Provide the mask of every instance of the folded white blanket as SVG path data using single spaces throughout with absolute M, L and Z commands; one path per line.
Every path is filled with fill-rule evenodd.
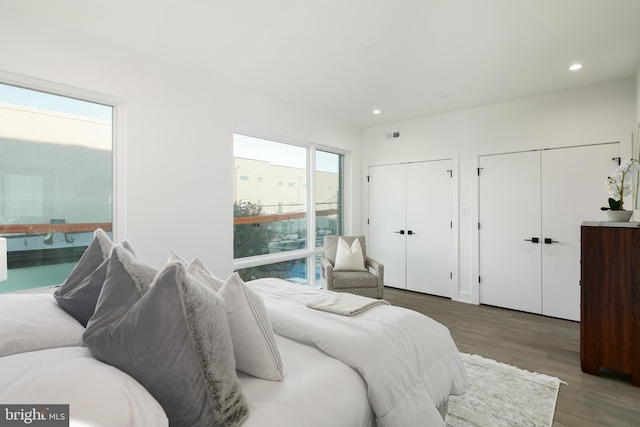
M 348 293 L 336 293 L 326 297 L 324 297 L 306 304 L 310 308 L 347 316 L 354 316 L 374 306 L 384 304 L 389 305 L 388 301 L 375 299 Z

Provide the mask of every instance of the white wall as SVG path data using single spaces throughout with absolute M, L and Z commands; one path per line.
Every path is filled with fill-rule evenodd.
M 631 133 L 636 129 L 636 87 L 633 78 L 619 81 L 455 112 L 384 126 L 368 128 L 363 131 L 363 172 L 366 176 L 368 166 L 413 161 L 459 157 L 459 177 L 458 200 L 460 207 L 470 206 L 473 215 L 455 218 L 454 223 L 459 223 L 459 248 L 458 283 L 459 299 L 471 302 L 477 281 L 476 261 L 474 249 L 477 245 L 477 159 L 479 154 L 484 154 L 595 143 L 622 139 L 628 152 L 627 156 L 631 156 Z M 366 183 L 363 179 L 363 228 L 365 231 L 367 198 Z M 400 131 L 400 139 L 386 140 L 386 133 Z M 591 218 L 584 219 L 598 219 L 601 214 L 596 207 Z M 607 195 L 602 191 L 604 201 Z
M 123 98 L 126 106 L 126 155 L 127 159 L 126 204 L 127 235 L 141 258 L 160 268 L 173 249 L 187 259 L 198 255 L 215 274 L 226 275 L 232 271 L 233 234 L 232 229 L 233 133 L 237 128 L 252 129 L 266 134 L 330 146 L 353 152 L 353 176 L 360 177 L 360 130 L 231 85 L 225 84 L 190 69 L 189 65 L 171 65 L 10 10 L 0 8 L 0 70 L 81 88 Z M 352 231 L 359 232 L 360 209 L 358 203 L 352 203 L 356 220 Z M 360 201 L 360 179 L 353 179 L 352 197 Z
M 640 67 L 639 67 L 636 73 L 635 79 L 636 95 L 636 124 L 640 129 Z M 637 143 L 639 135 L 636 133 L 634 141 Z M 636 131 L 637 132 L 638 128 Z

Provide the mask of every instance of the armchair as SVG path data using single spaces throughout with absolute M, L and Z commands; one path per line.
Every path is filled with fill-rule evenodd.
M 321 276 L 326 282 L 326 289 L 337 292 L 347 292 L 363 296 L 380 299 L 383 298 L 384 278 L 384 266 L 378 262 L 366 256 L 366 245 L 364 236 L 341 236 L 350 246 L 356 238 L 359 239 L 367 271 L 335 271 L 334 268 L 336 258 L 339 236 L 328 235 L 324 237 L 325 254 L 320 258 L 321 268 Z

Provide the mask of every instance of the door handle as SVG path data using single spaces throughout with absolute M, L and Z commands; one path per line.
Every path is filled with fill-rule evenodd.
M 407 234 L 412 235 L 416 234 L 418 233 L 414 233 L 412 230 L 408 230 L 407 233 Z
M 560 243 L 557 241 L 553 240 L 550 238 L 545 238 L 544 241 L 545 244 Z
M 524 241 L 529 241 L 533 243 L 539 243 L 539 238 L 537 237 L 533 237 L 530 239 L 524 239 Z
M 401 230 L 399 231 L 395 231 L 394 233 L 400 234 L 404 235 L 405 234 L 405 230 Z

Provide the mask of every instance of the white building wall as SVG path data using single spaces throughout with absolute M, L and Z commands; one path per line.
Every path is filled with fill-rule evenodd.
M 458 199 L 460 208 L 471 207 L 471 216 L 458 216 L 459 230 L 459 255 L 458 280 L 459 299 L 471 302 L 473 298 L 472 292 L 477 281 L 477 213 L 477 160 L 479 154 L 484 154 L 566 146 L 617 140 L 623 140 L 631 157 L 631 135 L 636 129 L 636 86 L 633 78 L 549 94 L 383 126 L 368 128 L 363 131 L 363 170 L 366 175 L 369 166 L 404 162 L 459 157 L 459 164 L 454 168 L 459 175 Z M 363 180 L 363 230 L 366 230 L 367 200 L 366 180 Z M 592 211 L 584 213 L 584 220 L 605 219 L 597 206 Z M 400 139 L 386 139 L 386 133 L 400 131 Z M 602 191 L 603 203 L 607 200 L 603 189 L 595 187 L 594 191 Z M 505 194 L 505 204 L 508 208 L 509 195 Z
M 211 270 L 222 277 L 232 271 L 233 224 L 233 133 L 238 129 L 253 129 L 261 133 L 351 151 L 353 179 L 348 203 L 353 207 L 352 221 L 361 217 L 359 204 L 351 201 L 361 199 L 360 130 L 244 89 L 223 83 L 193 69 L 189 64 L 170 64 L 130 51 L 126 48 L 90 38 L 39 19 L 0 6 L 0 54 L 0 70 L 98 92 L 125 99 L 126 111 L 126 184 L 116 191 L 126 191 L 126 213 L 127 235 L 141 258 L 158 267 L 163 265 L 172 249 L 186 258 L 199 256 Z M 358 233 L 360 221 L 350 225 Z

